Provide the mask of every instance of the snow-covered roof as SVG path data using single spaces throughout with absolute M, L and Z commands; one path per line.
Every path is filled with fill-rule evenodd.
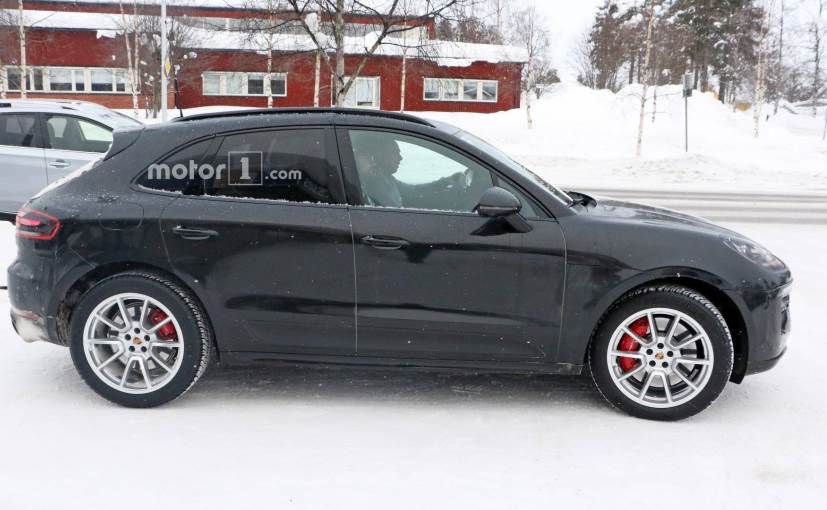
M 527 62 L 527 53 L 523 48 L 511 46 L 452 42 L 427 39 L 415 44 L 400 37 L 387 37 L 374 54 L 382 56 L 402 56 L 405 47 L 410 58 L 428 58 L 444 66 L 465 67 L 476 61 L 496 63 L 503 62 Z M 27 10 L 24 14 L 27 26 L 54 29 L 96 30 L 99 37 L 115 37 L 120 30 L 121 16 L 116 14 L 62 12 Z M 265 51 L 269 48 L 262 35 L 252 36 L 247 32 L 192 28 L 193 49 Z M 310 37 L 304 34 L 275 34 L 273 47 L 275 51 L 294 52 L 314 51 L 315 47 Z M 345 37 L 345 50 L 347 54 L 364 54 L 375 42 L 377 33 L 370 33 L 364 36 Z M 16 18 L 16 11 L 2 11 Z

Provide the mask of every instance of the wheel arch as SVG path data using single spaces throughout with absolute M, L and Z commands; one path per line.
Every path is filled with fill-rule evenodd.
M 194 289 L 168 270 L 148 263 L 133 261 L 118 261 L 102 264 L 91 269 L 76 277 L 68 284 L 65 292 L 59 293 L 62 297 L 56 307 L 56 328 L 59 342 L 63 345 L 68 345 L 69 331 L 72 315 L 75 307 L 85 293 L 100 281 L 111 276 L 128 271 L 144 271 L 158 275 L 170 280 L 182 288 L 190 292 L 204 312 L 205 319 L 211 330 L 215 332 L 210 315 L 203 301 Z M 217 360 L 219 355 L 218 342 L 215 334 L 212 334 L 214 354 Z
M 588 357 L 589 347 L 598 328 L 607 314 L 611 311 L 615 304 L 625 296 L 642 288 L 660 285 L 676 285 L 688 288 L 704 296 L 720 311 L 730 330 L 733 342 L 734 354 L 733 370 L 730 378 L 732 382 L 741 383 L 746 374 L 749 349 L 749 340 L 748 329 L 742 312 L 730 296 L 719 287 L 708 281 L 699 277 L 671 276 L 659 276 L 647 280 L 630 287 L 615 297 L 602 313 L 594 328 L 584 355 L 584 366 Z

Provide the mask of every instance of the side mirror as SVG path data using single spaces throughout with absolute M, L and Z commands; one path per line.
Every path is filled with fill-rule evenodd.
M 518 198 L 512 193 L 500 187 L 492 187 L 484 192 L 476 208 L 476 210 L 480 216 L 491 218 L 507 217 L 519 213 L 521 209 L 522 205 Z

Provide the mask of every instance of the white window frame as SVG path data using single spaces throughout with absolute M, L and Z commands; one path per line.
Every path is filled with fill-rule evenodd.
M 372 80 L 376 83 L 374 100 L 375 104 L 368 106 L 363 106 L 353 105 L 347 107 L 357 108 L 377 110 L 381 109 L 381 80 L 379 76 L 358 76 L 347 92 L 349 93 L 354 90 L 357 81 L 362 80 Z M 333 91 L 335 85 L 332 78 L 331 83 L 331 105 L 333 102 Z
M 27 92 L 33 93 L 56 94 L 97 94 L 122 95 L 129 94 L 128 77 L 130 72 L 125 68 L 95 67 L 38 66 L 28 66 L 29 75 L 27 79 Z M 91 74 L 92 70 L 106 70 L 111 72 L 113 78 L 111 91 L 91 91 Z M 71 72 L 71 90 L 51 90 L 51 84 L 49 75 L 51 70 L 67 70 Z M 32 78 L 35 70 L 39 70 L 42 74 L 42 90 L 31 89 Z M 8 69 L 20 69 L 20 66 L 4 66 L 1 70 L 4 82 L 8 88 Z M 118 75 L 126 77 L 124 91 L 117 91 Z M 82 81 L 85 90 L 76 90 L 78 81 Z M 7 92 L 20 92 L 20 90 L 7 88 Z
M 470 102 L 497 103 L 499 96 L 499 80 L 477 79 L 449 78 L 435 78 L 425 77 L 423 80 L 423 90 L 422 99 L 425 101 L 450 102 Z M 449 81 L 458 83 L 458 98 L 445 98 L 445 83 Z M 429 81 L 438 81 L 437 91 L 438 89 L 437 98 L 430 98 L 426 97 L 426 85 Z M 472 82 L 476 82 L 476 99 L 466 99 L 464 96 L 465 85 Z M 495 94 L 493 99 L 484 99 L 483 92 L 483 84 L 494 84 L 495 88 Z
M 206 71 L 202 73 L 202 96 L 209 96 L 248 97 L 266 97 L 270 95 L 271 87 L 270 80 L 267 80 L 267 72 L 237 72 L 215 71 Z M 261 76 L 264 82 L 263 93 L 257 94 L 248 94 L 249 76 Z M 207 75 L 217 75 L 219 78 L 219 89 L 218 93 L 206 93 L 204 90 L 204 82 Z M 227 93 L 227 82 L 229 76 L 235 76 L 241 78 L 242 82 L 242 93 Z M 288 73 L 284 72 L 274 72 L 270 75 L 272 79 L 282 78 L 284 82 L 284 94 L 272 94 L 273 97 L 287 97 L 288 93 Z

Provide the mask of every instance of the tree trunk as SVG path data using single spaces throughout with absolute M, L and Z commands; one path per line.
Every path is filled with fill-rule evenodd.
M 648 16 L 647 33 L 645 45 L 645 55 L 642 74 L 642 90 L 640 104 L 639 123 L 636 147 L 636 157 L 642 156 L 642 148 L 644 128 L 646 97 L 648 90 L 650 78 L 650 64 L 654 23 L 654 0 L 647 0 L 647 10 Z
M 20 85 L 21 89 L 20 96 L 23 99 L 27 98 L 27 84 L 28 78 L 27 55 L 27 46 L 25 24 L 23 6 L 23 0 L 18 0 L 18 16 L 20 51 L 20 68 L 21 72 Z
M 266 78 L 267 82 L 266 83 L 268 93 L 267 94 L 267 108 L 273 108 L 272 76 L 273 52 L 273 44 L 272 33 L 268 37 L 267 69 Z
M 630 63 L 628 80 L 628 84 L 630 85 L 634 83 L 635 63 L 636 52 L 632 51 L 630 58 Z
M 345 97 L 345 73 L 344 22 L 344 0 L 336 0 L 335 25 L 336 29 L 335 34 L 336 53 L 335 57 L 336 61 L 335 73 L 334 100 L 335 106 L 340 107 L 344 105 Z
M 133 115 L 137 119 L 139 114 L 138 109 L 137 78 L 137 73 L 135 69 L 137 62 L 133 60 L 133 54 L 125 12 L 123 7 L 123 3 L 119 1 L 119 5 L 124 34 L 125 49 L 127 54 L 128 76 L 128 85 L 132 99 Z M 133 11 L 133 31 L 137 31 L 137 22 Z
M 4 66 L 2 62 L 2 58 L 0 58 L 0 99 L 6 99 L 6 82 L 5 77 L 6 75 Z
M 526 113 L 527 127 L 529 130 L 533 129 L 533 120 L 531 108 L 532 108 L 531 88 L 533 83 L 533 67 L 530 61 L 528 62 L 529 68 L 527 76 L 527 85 L 525 94 L 526 102 Z
M 777 115 L 780 101 L 782 93 L 781 84 L 784 80 L 783 54 L 784 42 L 784 30 L 785 4 L 784 0 L 781 0 L 780 10 L 779 31 L 779 44 L 777 56 L 777 61 L 776 80 L 778 88 L 775 93 L 774 108 L 774 115 Z
M 407 74 L 407 48 L 403 48 L 402 55 L 401 81 L 400 84 L 400 113 L 405 111 L 406 80 Z
M 320 84 L 321 62 L 321 50 L 317 50 L 316 53 L 314 75 L 314 102 L 313 107 L 320 107 Z

